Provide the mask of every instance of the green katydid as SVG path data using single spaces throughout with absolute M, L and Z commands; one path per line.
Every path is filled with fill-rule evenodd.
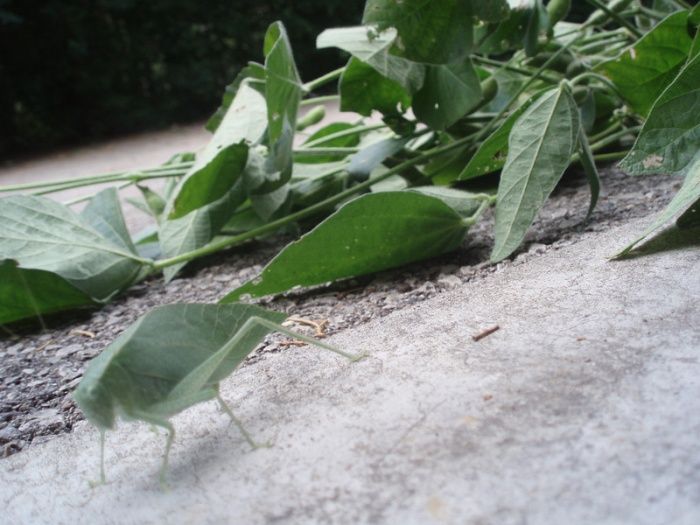
M 142 317 L 122 334 L 91 362 L 74 394 L 74 398 L 88 420 L 100 430 L 100 479 L 104 484 L 104 440 L 106 430 L 113 428 L 117 414 L 128 420 L 140 420 L 166 429 L 168 433 L 163 461 L 160 471 L 160 480 L 164 482 L 168 459 L 175 432 L 168 418 L 200 402 L 216 399 L 251 446 L 258 447 L 219 394 L 219 382 L 231 374 L 254 349 L 269 332 L 276 331 L 332 351 L 354 361 L 364 356 L 348 354 L 319 341 L 291 331 L 280 325 L 287 315 L 251 305 L 234 303 L 225 305 L 205 304 L 176 304 L 157 308 Z

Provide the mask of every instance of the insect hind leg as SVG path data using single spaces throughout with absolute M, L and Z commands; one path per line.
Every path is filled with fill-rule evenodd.
M 166 477 L 169 461 L 169 455 L 175 436 L 175 430 L 172 424 L 167 419 L 163 419 L 153 414 L 142 412 L 135 412 L 134 416 L 143 421 L 164 428 L 168 433 L 166 441 L 165 449 L 159 473 L 160 486 L 163 488 L 167 487 Z
M 232 423 L 235 424 L 242 435 L 253 449 L 263 448 L 267 448 L 271 446 L 271 442 L 260 443 L 256 442 L 245 428 L 241 421 L 237 418 L 229 406 L 221 396 L 217 392 L 217 399 L 222 409 L 230 418 Z

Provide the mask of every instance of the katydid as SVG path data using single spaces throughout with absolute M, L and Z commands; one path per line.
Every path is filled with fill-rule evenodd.
M 91 362 L 74 394 L 74 398 L 88 420 L 100 430 L 100 480 L 104 484 L 104 440 L 106 430 L 113 428 L 117 414 L 128 420 L 140 420 L 166 429 L 168 433 L 163 460 L 160 471 L 160 480 L 164 483 L 170 449 L 175 435 L 174 429 L 169 419 L 176 414 L 200 402 L 216 399 L 251 446 L 257 448 L 256 444 L 219 394 L 219 383 L 236 369 L 268 333 L 277 331 L 334 352 L 355 362 L 362 357 L 345 353 L 319 341 L 291 331 L 280 325 L 287 315 L 251 305 L 233 303 L 224 305 L 202 304 L 176 304 L 157 308 L 142 317 L 122 334 Z

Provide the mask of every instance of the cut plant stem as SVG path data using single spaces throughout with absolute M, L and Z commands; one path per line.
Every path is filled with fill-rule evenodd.
M 303 144 L 303 148 L 312 148 L 340 138 L 343 138 L 351 136 L 358 135 L 368 132 L 384 128 L 387 128 L 386 124 L 376 124 L 374 125 L 358 126 L 324 136 Z
M 59 186 L 67 184 L 82 183 L 86 186 L 94 184 L 100 184 L 104 182 L 110 182 L 114 180 L 123 180 L 123 177 L 127 175 L 133 176 L 143 174 L 149 174 L 164 171 L 169 171 L 185 169 L 189 169 L 195 162 L 186 162 L 169 165 L 166 165 L 148 169 L 111 172 L 79 178 L 64 179 L 60 180 L 18 184 L 4 186 L 0 186 L 0 193 L 20 191 L 35 189 L 48 188 L 52 186 Z
M 345 70 L 345 67 L 342 67 L 321 76 L 303 85 L 303 89 L 308 93 L 338 79 L 342 75 Z
M 322 96 L 306 99 L 301 101 L 299 106 L 308 106 L 312 105 L 323 104 L 327 102 L 335 102 L 341 99 L 338 95 L 328 95 L 326 96 Z
M 142 172 L 138 173 L 134 172 L 120 176 L 113 176 L 107 179 L 99 180 L 77 180 L 73 183 L 69 183 L 58 186 L 52 186 L 37 192 L 32 193 L 32 195 L 43 195 L 60 192 L 65 190 L 108 183 L 124 181 L 129 181 L 132 183 L 137 183 L 141 181 L 147 180 L 167 178 L 182 176 L 186 174 L 188 170 L 175 170 L 168 172 L 162 172 L 150 173 Z

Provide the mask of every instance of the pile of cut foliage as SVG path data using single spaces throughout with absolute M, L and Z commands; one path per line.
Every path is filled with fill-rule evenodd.
M 98 306 L 158 271 L 169 281 L 194 259 L 300 226 L 309 232 L 283 249 L 255 279 L 223 296 L 222 303 L 270 295 L 388 269 L 455 250 L 487 208 L 495 206 L 495 244 L 490 258 L 497 262 L 515 253 L 543 204 L 571 164 L 581 164 L 590 183 L 591 198 L 587 221 L 594 211 L 600 187 L 597 164 L 622 160 L 622 168 L 631 175 L 659 173 L 684 177 L 684 185 L 665 211 L 622 252 L 627 252 L 656 229 L 675 219 L 680 227 L 697 227 L 700 192 L 700 9 L 680 0 L 588 2 L 598 9 L 583 23 L 566 22 L 569 0 L 529 0 L 367 0 L 362 26 L 327 29 L 318 38 L 318 48 L 337 47 L 350 55 L 346 66 L 305 83 L 300 78 L 285 29 L 279 22 L 269 26 L 264 43 L 264 63 L 250 63 L 226 89 L 221 107 L 206 125 L 213 134 L 210 143 L 199 153 L 182 153 L 156 168 L 47 183 L 0 188 L 10 194 L 0 199 L 0 326 L 65 310 Z M 139 188 L 144 199 L 131 202 L 153 216 L 152 226 L 132 236 L 124 224 L 118 191 L 132 185 Z M 329 122 L 302 142 L 297 133 L 324 120 L 323 104 L 332 99 L 345 111 L 358 114 L 355 123 Z M 62 190 L 114 181 L 115 185 L 89 198 L 63 204 L 42 195 Z M 337 95 L 315 97 L 313 93 L 336 82 Z M 164 190 L 157 192 L 146 183 L 165 179 Z M 79 213 L 74 206 L 87 200 Z

